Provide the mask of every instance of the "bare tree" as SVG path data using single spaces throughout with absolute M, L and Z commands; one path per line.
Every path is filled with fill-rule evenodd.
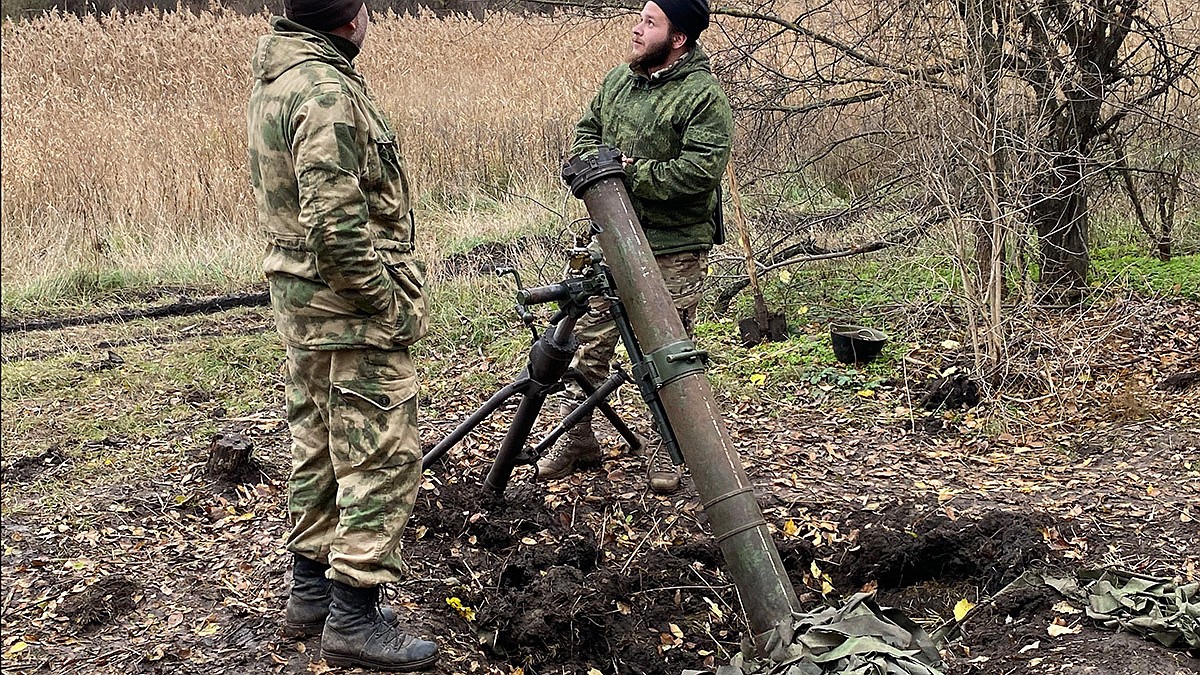
M 965 0 L 915 5 L 901 2 L 865 5 L 829 1 L 812 6 L 791 20 L 775 12 L 773 3 L 716 10 L 740 22 L 727 27 L 733 45 L 724 55 L 722 71 L 749 140 L 743 154 L 760 174 L 764 157 L 775 163 L 774 173 L 804 171 L 844 146 L 858 146 L 860 156 L 890 176 L 903 167 L 895 150 L 903 145 L 936 143 L 949 158 L 982 170 L 983 188 L 968 196 L 993 207 L 1004 201 L 1039 234 L 1042 284 L 1070 292 L 1086 285 L 1089 178 L 1104 167 L 1095 164 L 1101 147 L 1121 138 L 1133 117 L 1165 119 L 1155 103 L 1191 84 L 1198 56 L 1195 30 L 1183 27 L 1164 2 L 1152 5 L 1141 0 Z M 934 128 L 919 118 L 916 102 L 941 116 Z M 800 148 L 795 141 L 825 131 L 825 142 Z M 782 148 L 796 147 L 795 161 L 779 167 Z M 885 111 L 898 102 L 906 113 L 902 119 Z M 985 262 L 990 246 L 985 235 L 980 258 Z M 1016 181 L 1031 183 L 1034 189 L 1011 189 Z M 1012 172 L 1016 161 L 1024 173 Z
M 891 200 L 893 206 L 938 204 L 948 215 L 976 352 L 983 364 L 994 367 L 1001 361 L 1006 339 L 1003 301 L 1016 289 L 1029 301 L 1056 303 L 1076 300 L 1087 286 L 1093 193 L 1108 184 L 1103 177 L 1117 175 L 1158 255 L 1168 255 L 1181 185 L 1189 185 L 1182 149 L 1198 140 L 1185 99 L 1196 92 L 1197 39 L 1194 16 L 1175 16 L 1175 0 L 950 0 L 943 2 L 824 0 L 786 18 L 773 0 L 718 8 L 730 47 L 717 55 L 718 71 L 730 93 L 742 132 L 741 169 L 744 185 L 765 178 L 796 177 L 819 188 L 850 184 L 851 202 Z M 1162 150 L 1168 136 L 1175 145 Z

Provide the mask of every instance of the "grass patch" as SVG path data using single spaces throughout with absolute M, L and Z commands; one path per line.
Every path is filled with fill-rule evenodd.
M 242 264 L 195 263 L 180 261 L 167 261 L 152 269 L 80 267 L 18 282 L 4 284 L 0 297 L 0 305 L 6 317 L 59 313 L 90 314 L 107 307 L 126 307 L 161 295 L 164 288 L 177 289 L 190 295 L 213 295 L 247 288 L 263 281 L 261 271 Z
M 6 463 L 55 449 L 70 460 L 69 465 L 32 479 L 19 490 L 5 490 L 4 509 L 43 511 L 78 500 L 78 494 L 184 469 L 203 458 L 205 449 L 215 432 L 237 425 L 236 418 L 265 411 L 276 427 L 282 424 L 283 406 L 282 376 L 283 348 L 274 332 L 268 332 L 156 342 L 161 334 L 142 321 L 124 329 L 104 325 L 82 336 L 83 341 L 123 331 L 144 341 L 117 348 L 123 363 L 111 364 L 106 350 L 83 346 L 43 360 L 15 360 L 5 364 L 0 390 L 4 403 L 2 441 Z M 176 332 L 213 318 L 186 317 L 167 327 Z
M 1143 253 L 1127 245 L 1099 249 L 1094 254 L 1092 260 L 1094 276 L 1093 285 L 1098 286 L 1116 285 L 1136 292 L 1177 296 L 1193 299 L 1200 299 L 1200 255 L 1177 256 L 1165 262 L 1148 257 Z
M 890 342 L 878 359 L 869 364 L 858 366 L 846 366 L 835 359 L 827 333 L 822 332 L 823 324 L 807 324 L 797 329 L 784 341 L 757 345 L 749 348 L 742 347 L 734 320 L 700 323 L 696 330 L 698 345 L 714 354 L 708 370 L 708 375 L 715 388 L 736 397 L 759 399 L 766 396 L 779 401 L 805 403 L 817 403 L 831 399 L 870 398 L 894 372 L 902 349 Z

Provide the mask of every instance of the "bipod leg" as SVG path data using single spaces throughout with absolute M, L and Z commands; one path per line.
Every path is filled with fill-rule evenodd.
M 577 383 L 588 394 L 587 398 L 562 419 L 559 423 L 532 451 L 535 456 L 540 456 L 548 449 L 568 430 L 590 415 L 594 409 L 599 408 L 614 426 L 631 447 L 636 449 L 638 441 L 636 437 L 606 402 L 607 398 L 626 381 L 630 381 L 628 375 L 621 371 L 614 371 L 597 389 L 577 370 L 572 368 L 564 375 Z
M 505 436 L 484 482 L 485 486 L 497 494 L 503 493 L 508 483 L 512 472 L 518 460 L 547 396 L 546 388 L 539 388 L 535 391 L 526 393 L 523 397 L 515 416 Z
M 499 390 L 479 408 L 425 455 L 422 460 L 422 470 L 427 469 L 451 448 L 459 442 L 479 424 L 497 409 L 509 398 L 517 392 L 527 382 L 527 378 L 523 377 L 514 382 L 509 384 Z
M 607 401 L 609 394 L 605 394 L 597 405 L 597 407 L 627 444 L 631 452 L 638 452 L 641 448 L 641 439 L 625 424 L 623 420 L 610 405 Z M 618 367 L 614 365 L 615 373 L 608 378 L 618 377 L 621 383 L 634 381 L 630 376 Z M 580 386 L 586 391 L 589 384 L 581 373 L 577 375 L 581 381 Z

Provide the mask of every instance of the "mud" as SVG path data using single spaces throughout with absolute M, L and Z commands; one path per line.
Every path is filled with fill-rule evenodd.
M 515 480 L 502 498 L 485 491 L 477 478 L 457 475 L 445 482 L 434 472 L 435 489 L 424 489 L 405 538 L 406 562 L 411 565 L 401 604 L 393 604 L 415 632 L 453 643 L 469 660 L 532 674 L 598 672 L 649 675 L 676 675 L 684 669 L 714 669 L 738 651 L 745 624 L 718 548 L 701 528 L 671 542 L 629 549 L 613 548 L 614 528 L 583 524 L 618 507 L 633 532 L 649 532 L 666 513 L 677 513 L 685 501 L 641 501 L 596 483 L 587 499 L 569 500 L 541 485 Z M 1113 633 L 1091 628 L 1050 641 L 1046 634 L 1059 600 L 1049 589 L 1020 589 L 986 599 L 1028 568 L 1058 561 L 1042 539 L 1041 528 L 1054 522 L 1042 515 L 993 510 L 976 519 L 952 519 L 908 503 L 877 511 L 829 512 L 847 539 L 817 548 L 802 538 L 782 538 L 779 550 L 806 610 L 822 602 L 819 591 L 804 588 L 813 562 L 831 575 L 837 597 L 874 584 L 881 604 L 897 607 L 932 630 L 945 620 L 957 599 L 968 598 L 980 605 L 946 645 L 946 675 L 1042 673 L 1037 658 L 1069 641 L 1077 645 L 1081 669 L 1061 671 L 1094 675 L 1190 675 L 1188 655 L 1156 648 L 1132 637 L 1125 654 L 1111 648 Z M 194 584 L 187 595 L 173 595 L 161 619 L 191 604 L 199 617 L 210 614 L 223 631 L 188 647 L 151 653 L 141 672 L 201 673 L 187 664 L 202 649 L 226 650 L 232 672 L 268 672 L 263 653 L 292 654 L 283 673 L 309 672 L 320 645 L 315 637 L 299 650 L 276 636 L 275 609 L 264 617 L 234 602 L 229 589 L 211 581 Z M 136 583 L 117 573 L 66 598 L 61 613 L 75 632 L 87 635 L 120 623 L 141 593 Z M 139 485 L 94 498 L 96 504 L 122 504 L 121 513 L 102 508 L 107 523 L 150 522 L 157 516 L 153 491 Z M 215 525 L 242 489 L 212 480 L 182 512 Z M 266 574 L 283 583 L 287 567 L 281 559 Z M 469 663 L 448 664 L 438 673 L 468 672 Z M 472 616 L 457 615 L 447 601 L 453 596 Z M 281 608 L 287 585 L 283 584 L 271 605 Z M 75 556 L 80 552 L 54 551 L 53 557 Z
M 538 486 L 516 482 L 498 499 L 475 480 L 461 480 L 440 487 L 428 504 L 418 504 L 411 527 L 428 529 L 410 558 L 424 558 L 436 567 L 443 563 L 460 576 L 471 573 L 480 577 L 477 588 L 461 588 L 460 602 L 478 611 L 474 623 L 479 645 L 493 658 L 524 666 L 527 672 L 585 672 L 596 664 L 614 664 L 623 672 L 663 674 L 702 666 L 703 658 L 685 645 L 660 654 L 654 636 L 687 619 L 689 611 L 703 618 L 708 607 L 697 599 L 680 608 L 677 588 L 695 586 L 692 564 L 714 563 L 720 557 L 716 549 L 698 541 L 681 546 L 678 551 L 648 550 L 637 563 L 618 567 L 604 564 L 601 544 L 592 530 L 570 525 L 583 515 L 578 505 L 562 510 L 546 510 L 544 492 Z M 444 554 L 453 540 L 466 543 L 459 556 Z M 429 560 L 426 555 L 440 556 L 441 561 Z
M 1048 523 L 1024 513 L 994 511 L 984 515 L 979 521 L 952 521 L 942 515 L 914 520 L 903 517 L 875 521 L 872 528 L 863 530 L 856 549 L 850 552 L 839 570 L 852 584 L 861 585 L 874 580 L 883 588 L 899 588 L 926 581 L 955 582 L 969 580 L 978 585 L 985 594 L 991 594 L 1011 582 L 1035 561 L 1047 558 L 1050 552 L 1040 531 Z
M 594 531 L 569 525 L 580 520 L 589 506 L 575 502 L 570 511 L 547 509 L 547 495 L 540 486 L 518 482 L 500 499 L 474 481 L 458 479 L 454 484 L 441 485 L 427 503 L 419 504 L 412 523 L 425 531 L 412 555 L 435 568 L 445 565 L 461 577 L 470 573 L 479 579 L 477 587 L 462 586 L 461 602 L 477 610 L 475 625 L 479 644 L 492 658 L 523 666 L 527 672 L 586 672 L 588 664 L 611 663 L 618 672 L 656 674 L 705 667 L 705 655 L 697 644 L 672 638 L 671 626 L 711 625 L 710 607 L 701 590 L 706 583 L 723 584 L 721 551 L 703 533 L 665 548 L 649 549 L 622 565 L 608 563 Z M 804 540 L 789 540 L 779 547 L 786 570 L 801 592 L 813 561 L 829 573 L 838 592 L 849 592 L 874 584 L 882 600 L 918 617 L 943 615 L 957 597 L 982 597 L 1000 590 L 1031 566 L 1053 557 L 1040 532 L 1048 518 L 996 510 L 977 520 L 952 520 L 941 514 L 918 513 L 912 506 L 900 506 L 881 512 L 852 512 L 841 515 L 848 527 L 859 531 L 838 550 L 816 549 Z M 1006 616 L 1049 611 L 1051 598 L 1042 596 L 1008 597 L 994 610 Z M 737 650 L 740 618 L 722 628 L 730 655 Z M 808 607 L 820 602 L 819 594 L 800 592 Z M 462 552 L 445 555 L 455 542 L 465 542 Z M 727 614 L 740 617 L 740 608 L 735 606 Z
M 1160 384 L 1161 388 L 1177 391 L 1182 391 L 1194 385 L 1200 383 L 1200 370 L 1193 372 L 1187 372 L 1175 373 L 1163 379 Z
M 70 461 L 58 445 L 56 445 L 35 456 L 21 457 L 6 466 L 0 474 L 4 483 L 18 484 L 31 482 L 49 470 L 56 468 Z
M 949 650 L 961 658 L 948 671 L 957 675 L 991 674 L 1024 675 L 1053 672 L 1093 675 L 1193 675 L 1200 672 L 1200 659 L 1181 650 L 1155 649 L 1139 636 L 1093 628 L 1076 613 L 1062 609 L 1061 598 L 1052 589 L 1041 587 L 1006 590 L 989 602 L 973 611 L 949 640 Z M 1054 623 L 1079 628 L 1078 633 L 1050 637 L 1046 629 Z M 1047 657 L 1053 657 L 1058 663 L 1050 670 Z
M 964 373 L 957 373 L 932 381 L 920 401 L 921 407 L 929 411 L 951 409 L 970 408 L 980 404 L 980 392 L 979 383 Z

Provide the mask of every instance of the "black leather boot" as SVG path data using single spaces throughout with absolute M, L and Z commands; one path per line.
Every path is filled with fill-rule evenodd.
M 289 637 L 313 637 L 321 634 L 328 614 L 331 597 L 331 582 L 324 576 L 329 566 L 298 554 L 293 554 L 292 587 L 287 603 L 285 623 L 282 633 Z
M 285 637 L 302 638 L 315 637 L 322 634 L 332 597 L 331 592 L 331 581 L 324 576 L 330 566 L 310 559 L 299 554 L 293 554 L 293 582 L 287 605 L 285 623 L 282 632 Z M 379 610 L 385 621 L 392 622 L 396 620 L 395 611 L 382 606 Z
M 380 587 L 355 588 L 334 580 L 332 584 L 332 600 L 322 636 L 321 655 L 330 665 L 345 667 L 361 667 L 386 671 L 410 671 L 426 669 L 438 660 L 437 643 L 413 637 L 402 632 L 394 621 L 389 620 L 378 610 Z

